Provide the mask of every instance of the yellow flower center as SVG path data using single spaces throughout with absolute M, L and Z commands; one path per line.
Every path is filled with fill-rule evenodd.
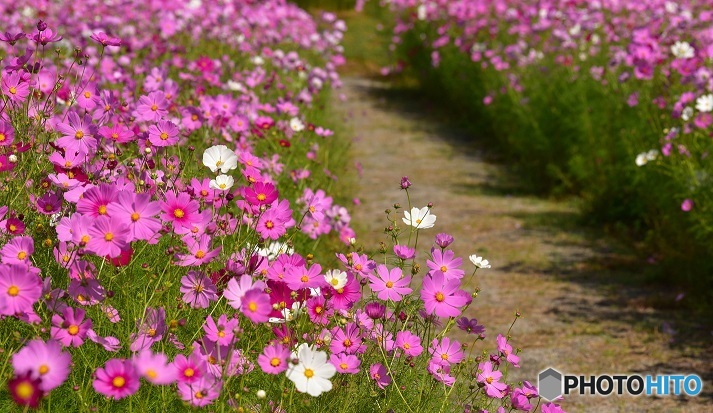
M 50 370 L 49 366 L 45 365 L 47 364 L 42 364 L 38 369 L 38 373 L 39 371 L 40 375 L 44 375 L 48 373 Z
M 111 241 L 115 238 L 114 237 L 113 233 L 109 232 L 107 232 L 104 237 L 105 241 Z
M 112 385 L 116 388 L 122 388 L 126 384 L 126 380 L 121 376 L 116 376 L 112 381 Z
M 85 244 L 89 242 L 90 238 L 88 235 L 84 235 L 83 237 L 82 235 L 81 242 Z
M 220 330 L 217 334 L 220 338 L 224 338 L 226 334 L 223 330 Z
M 345 339 L 343 342 L 343 346 L 345 347 L 349 347 L 353 344 L 352 343 L 350 339 Z
M 17 258 L 21 260 L 23 260 L 27 257 L 27 253 L 25 251 L 21 251 L 17 254 Z
M 131 214 L 131 220 L 134 222 L 138 221 L 140 218 L 140 214 L 136 212 L 135 212 Z
M 82 139 L 84 136 L 84 132 L 81 130 L 79 130 L 75 132 L 75 138 L 78 139 Z
M 91 93 L 87 91 L 85 93 L 84 91 L 84 96 L 85 98 L 89 98 L 91 97 Z
M 5 134 L 1 133 L 0 134 L 0 142 L 1 142 L 5 141 L 6 137 Z
M 182 209 L 178 208 L 174 210 L 173 213 L 176 218 L 183 218 L 185 214 L 185 213 Z
M 204 396 L 202 392 L 201 391 L 197 391 L 194 396 L 197 399 L 202 399 Z
M 10 232 L 15 232 L 17 230 L 17 226 L 13 224 L 10 224 L 9 227 Z
M 341 369 L 346 370 L 348 367 L 349 366 L 345 363 L 340 363 L 340 365 L 339 365 Z
M 411 348 L 409 347 L 411 347 L 409 343 L 404 343 L 403 346 L 403 348 L 407 350 Z
M 157 332 L 156 329 L 150 328 L 152 329 L 149 329 L 147 333 L 148 333 L 148 336 L 153 337 L 155 336 Z
M 156 371 L 152 369 L 150 369 L 146 371 L 146 375 L 150 378 L 152 379 L 156 379 L 158 375 Z
M 162 132 L 160 135 L 160 139 L 163 140 L 167 140 L 169 136 L 168 135 L 166 132 Z
M 98 213 L 101 215 L 105 215 L 107 213 L 107 209 L 106 205 L 100 205 L 98 209 Z
M 442 360 L 448 360 L 449 357 L 447 353 L 446 355 L 445 353 L 441 355 Z
M 266 221 L 265 225 L 268 229 L 272 229 L 274 227 L 274 223 L 271 221 Z
M 267 198 L 265 194 L 261 193 L 259 194 L 258 194 L 256 198 L 260 201 L 264 201 Z
M 270 360 L 270 364 L 271 366 L 276 367 L 280 365 L 281 364 L 281 360 L 278 358 L 275 357 Z
M 306 283 L 310 280 L 309 279 L 307 275 L 304 275 L 300 278 L 301 282 Z
M 316 314 L 321 314 L 323 311 L 323 307 L 319 306 L 316 306 L 314 310 Z
M 149 108 L 153 111 L 157 111 L 158 107 L 156 104 L 154 104 Z
M 78 326 L 73 324 L 74 325 L 70 325 L 67 329 L 68 333 L 73 336 L 78 334 L 79 330 L 79 328 Z
M 216 160 L 216 167 L 218 167 L 222 166 L 223 162 L 222 160 L 218 160 L 217 162 Z
M 254 302 L 250 302 L 248 305 L 249 310 L 252 312 L 258 311 L 257 310 L 257 304 Z
M 199 259 L 201 259 L 206 255 L 204 251 L 203 250 L 199 250 L 195 253 L 195 257 Z
M 423 221 L 421 219 L 417 219 L 416 222 L 418 224 L 419 224 Z
M 15 93 L 16 95 L 17 91 L 16 86 L 15 88 L 14 86 L 9 88 L 9 92 L 14 95 Z
M 387 283 L 385 284 L 387 288 L 392 288 L 394 284 L 392 281 L 387 281 L 389 282 L 385 282 Z
M 203 286 L 199 284 L 194 286 L 194 290 L 199 293 L 201 293 L 204 289 L 204 287 Z
M 14 297 L 18 295 L 20 291 L 18 287 L 14 285 L 12 285 L 8 288 L 7 292 L 10 296 Z
M 29 383 L 26 381 L 24 381 L 17 385 L 17 386 L 15 390 L 16 394 L 18 395 L 21 400 L 26 400 L 30 399 L 33 395 L 35 390 L 33 386 Z
M 314 371 L 311 369 L 305 369 L 304 374 L 308 379 L 312 378 L 314 375 Z
M 492 377 L 488 377 L 486 380 L 486 381 L 488 384 L 492 384 L 493 380 L 493 378 Z
M 440 267 L 440 271 L 445 273 L 445 271 L 446 273 L 448 269 L 445 265 Z
M 441 302 L 443 302 L 445 299 L 445 297 L 443 293 L 441 292 L 439 292 L 435 294 L 435 297 L 436 301 Z
M 186 368 L 184 371 L 184 376 L 187 377 L 193 377 L 195 373 L 195 371 L 191 368 Z

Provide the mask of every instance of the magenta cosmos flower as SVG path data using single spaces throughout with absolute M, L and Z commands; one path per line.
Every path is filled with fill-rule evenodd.
M 4 264 L 0 266 L 0 314 L 5 315 L 14 315 L 32 311 L 34 305 L 42 294 L 42 284 L 37 271 L 30 271 L 26 265 L 12 265 Z
M 436 271 L 424 277 L 421 293 L 421 297 L 424 303 L 425 310 L 427 314 L 434 314 L 440 317 L 458 317 L 461 313 L 460 308 L 467 303 L 467 298 L 458 293 L 461 282 L 457 279 L 453 279 L 449 281 L 444 281 L 444 273 L 440 271 Z
M 154 354 L 150 349 L 144 349 L 133 357 L 132 361 L 139 375 L 151 383 L 157 385 L 167 385 L 176 381 L 176 370 L 168 362 L 166 355 L 162 353 L 158 353 Z
M 169 102 L 166 100 L 164 91 L 154 91 L 145 96 L 140 96 L 136 110 L 137 119 L 141 121 L 159 121 L 168 114 Z
M 461 343 L 456 340 L 452 340 L 447 337 L 443 337 L 440 342 L 434 338 L 429 348 L 429 352 L 432 356 L 431 363 L 434 363 L 444 365 L 456 364 L 463 360 L 464 354 L 461 348 Z
M 82 345 L 87 335 L 88 330 L 92 328 L 92 322 L 90 318 L 85 319 L 85 311 L 80 308 L 75 309 L 67 307 L 62 310 L 62 315 L 54 314 L 52 318 L 51 337 L 57 340 L 67 347 L 71 346 L 78 347 Z
M 182 400 L 189 402 L 192 406 L 200 407 L 208 405 L 220 396 L 220 391 L 222 387 L 222 382 L 214 377 L 209 375 L 203 377 L 199 380 L 191 384 L 188 384 L 184 382 L 179 382 L 178 387 L 178 392 Z
M 16 375 L 22 375 L 28 373 L 33 377 L 41 380 L 39 387 L 43 392 L 48 392 L 64 383 L 68 376 L 70 371 L 71 357 L 69 353 L 62 351 L 62 347 L 57 341 L 51 340 L 45 342 L 41 340 L 32 340 L 24 347 L 12 357 L 12 364 Z
M 177 143 L 179 139 L 179 130 L 176 125 L 171 122 L 162 120 L 148 128 L 148 138 L 152 145 L 159 147 L 171 146 Z
M 204 360 L 200 355 L 194 352 L 188 357 L 182 354 L 177 355 L 173 361 L 172 365 L 176 373 L 176 376 L 179 383 L 184 383 L 191 384 L 201 379 L 206 374 L 207 370 L 206 362 Z
M 136 193 L 128 191 L 123 191 L 118 194 L 116 201 L 107 205 L 107 214 L 115 218 L 121 223 L 128 226 L 132 240 L 149 240 L 155 236 L 160 230 L 162 226 L 161 222 L 156 216 L 161 210 L 158 202 L 151 201 L 151 194 L 141 193 Z
M 173 223 L 174 226 L 180 226 L 190 228 L 193 224 L 197 223 L 202 219 L 198 212 L 199 208 L 199 203 L 191 199 L 187 193 L 181 193 L 177 196 L 172 192 L 167 192 L 165 202 L 161 202 L 161 208 L 164 212 L 161 216 L 162 220 Z
M 266 347 L 257 359 L 258 364 L 265 373 L 270 374 L 278 374 L 288 369 L 288 362 L 290 355 L 290 350 L 286 347 L 280 344 L 274 344 Z
M 95 220 L 93 225 L 89 228 L 88 233 L 91 237 L 86 246 L 87 250 L 99 256 L 106 256 L 113 258 L 120 256 L 124 250 L 128 249 L 129 245 L 130 228 L 117 218 L 111 218 L 104 216 L 100 216 Z
M 208 276 L 202 273 L 195 271 L 189 271 L 187 275 L 182 277 L 180 291 L 183 295 L 182 300 L 193 308 L 207 308 L 210 302 L 218 299 L 216 286 Z
M 130 360 L 118 359 L 112 359 L 107 362 L 103 368 L 98 368 L 95 373 L 96 377 L 92 384 L 95 390 L 102 395 L 118 400 L 136 393 L 140 385 L 140 378 L 138 372 Z
M 508 387 L 505 383 L 500 383 L 499 380 L 502 376 L 502 372 L 493 370 L 493 366 L 491 362 L 484 362 L 479 364 L 478 368 L 477 381 L 485 386 L 485 391 L 487 395 L 493 398 L 503 398 L 505 395 L 505 391 Z
M 511 345 L 507 343 L 507 338 L 501 334 L 499 334 L 496 339 L 499 352 L 506 358 L 506 360 L 514 366 L 519 368 L 519 363 L 520 357 L 513 353 L 513 349 Z
M 332 365 L 337 369 L 337 372 L 344 374 L 355 374 L 359 372 L 359 367 L 361 362 L 357 356 L 355 355 L 343 353 L 337 354 L 332 354 L 329 360 Z
M 23 81 L 20 72 L 13 72 L 15 73 L 3 75 L 0 85 L 0 89 L 5 96 L 12 102 L 18 104 L 22 104 L 29 95 L 29 87 L 28 83 Z
M 278 192 L 274 185 L 269 183 L 257 182 L 251 187 L 244 187 L 243 194 L 246 201 L 253 205 L 266 205 L 270 204 L 278 198 Z
M 4 264 L 19 264 L 24 265 L 28 264 L 30 255 L 34 252 L 34 243 L 32 237 L 14 237 L 0 250 L 0 256 Z
M 254 323 L 259 323 L 268 321 L 272 308 L 269 295 L 258 289 L 253 289 L 246 292 L 241 301 L 241 312 Z
M 181 239 L 185 243 L 189 253 L 180 255 L 179 257 L 180 261 L 176 265 L 183 266 L 198 266 L 207 263 L 220 254 L 221 247 L 211 250 L 210 248 L 211 238 L 208 234 L 203 234 L 197 239 L 192 236 L 187 235 Z
M 85 154 L 93 153 L 98 145 L 97 139 L 95 137 L 97 130 L 96 126 L 92 123 L 92 119 L 88 116 L 80 117 L 74 111 L 67 114 L 67 123 L 62 122 L 57 125 L 57 130 L 63 135 L 56 142 L 58 146 L 62 147 L 67 152 L 73 153 L 77 152 Z
M 378 276 L 370 275 L 369 278 L 370 288 L 376 293 L 378 298 L 382 300 L 390 300 L 396 302 L 401 301 L 403 296 L 411 293 L 412 289 L 408 287 L 411 281 L 411 276 L 404 276 L 402 270 L 397 267 L 390 270 L 384 265 L 379 265 L 376 271 Z
M 416 357 L 420 355 L 423 351 L 423 348 L 421 344 L 421 340 L 419 336 L 414 334 L 407 330 L 405 331 L 399 331 L 396 335 L 395 346 L 402 350 L 407 356 Z
M 203 328 L 206 333 L 205 338 L 221 346 L 229 346 L 235 337 L 235 331 L 238 327 L 238 319 L 232 317 L 229 321 L 226 314 L 222 314 L 219 318 L 217 323 L 213 320 L 212 316 L 208 316 L 204 325 Z
M 392 380 L 388 373 L 388 371 L 386 367 L 379 363 L 371 365 L 369 372 L 371 377 L 375 382 L 379 388 L 383 389 L 390 384 Z
M 229 305 L 235 309 L 240 309 L 242 301 L 242 299 L 246 292 L 253 289 L 263 290 L 268 286 L 261 280 L 254 281 L 250 275 L 244 274 L 239 279 L 233 278 L 230 279 L 227 284 L 227 288 L 224 290 L 223 295 L 226 299 Z
M 432 272 L 440 271 L 444 274 L 445 280 L 458 279 L 462 278 L 464 275 L 464 271 L 459 268 L 462 264 L 462 260 L 460 257 L 454 258 L 454 252 L 450 250 L 444 251 L 436 249 L 432 249 L 432 259 L 426 261 L 431 273 Z

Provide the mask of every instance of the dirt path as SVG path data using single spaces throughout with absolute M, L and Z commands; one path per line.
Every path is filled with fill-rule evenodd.
M 502 182 L 506 180 L 502 167 L 488 162 L 467 142 L 474 139 L 449 129 L 424 111 L 428 104 L 389 90 L 386 84 L 359 78 L 346 78 L 343 92 L 348 99 L 343 102 L 335 99 L 334 104 L 354 133 L 352 158 L 361 164 L 363 174 L 358 183 L 361 206 L 354 209 L 354 220 L 363 224 L 360 242 L 371 249 L 382 240 L 382 229 L 386 223 L 383 211 L 396 202 L 406 205 L 404 193 L 397 187 L 402 175 L 407 175 L 413 183 L 412 200 L 418 207 L 432 201 L 438 219 L 435 228 L 423 231 L 424 241 L 430 242 L 437 232 L 449 232 L 455 237 L 454 250 L 463 257 L 476 252 L 490 260 L 493 269 L 479 271 L 469 288 L 479 286 L 483 290 L 467 314 L 485 323 L 492 345 L 498 332 L 506 331 L 517 309 L 524 315 L 512 331 L 512 343 L 523 349 L 521 369 L 513 371 L 516 379 L 536 382 L 537 373 L 549 366 L 570 374 L 625 373 L 659 374 L 670 373 L 697 373 L 705 379 L 702 397 L 697 398 L 569 396 L 562 404 L 567 411 L 628 412 L 713 411 L 711 344 L 711 330 L 694 322 L 685 323 L 685 315 L 672 310 L 664 312 L 653 308 L 661 303 L 673 304 L 676 291 L 654 293 L 633 287 L 632 271 L 624 272 L 615 268 L 637 266 L 604 241 L 595 239 L 574 225 L 575 209 L 570 205 L 519 195 Z M 668 329 L 683 329 L 684 323 L 687 333 L 673 333 Z

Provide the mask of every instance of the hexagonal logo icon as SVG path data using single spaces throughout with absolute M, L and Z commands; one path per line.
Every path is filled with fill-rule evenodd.
M 553 368 L 549 368 L 539 373 L 538 378 L 538 391 L 540 396 L 546 400 L 551 401 L 562 395 L 562 374 Z

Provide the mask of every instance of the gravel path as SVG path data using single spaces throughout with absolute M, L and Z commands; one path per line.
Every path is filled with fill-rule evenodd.
M 468 313 L 486 325 L 491 346 L 497 333 L 506 331 L 516 310 L 523 314 L 512 331 L 512 344 L 523 349 L 521 369 L 510 370 L 517 380 L 529 380 L 535 384 L 538 372 L 549 366 L 570 374 L 627 373 L 657 374 L 672 373 L 697 373 L 705 379 L 702 396 L 694 397 L 569 396 L 561 405 L 568 411 L 614 412 L 713 412 L 713 373 L 711 328 L 690 320 L 675 307 L 676 291 L 644 290 L 634 286 L 636 270 L 641 264 L 612 246 L 610 241 L 595 238 L 574 224 L 576 212 L 572 205 L 517 194 L 500 165 L 490 163 L 468 142 L 475 139 L 440 122 L 428 109 L 428 103 L 391 89 L 384 83 L 355 77 L 344 79 L 346 101 L 335 99 L 333 103 L 353 132 L 352 159 L 361 165 L 362 174 L 357 184 L 362 205 L 354 208 L 354 220 L 362 225 L 360 244 L 373 250 L 383 239 L 384 211 L 396 202 L 406 205 L 404 193 L 397 187 L 402 175 L 408 176 L 413 184 L 411 201 L 420 206 L 432 201 L 438 220 L 435 228 L 423 231 L 424 241 L 445 230 L 457 238 L 453 246 L 459 257 L 478 252 L 493 264 L 492 270 L 481 270 L 467 287 L 483 289 Z

